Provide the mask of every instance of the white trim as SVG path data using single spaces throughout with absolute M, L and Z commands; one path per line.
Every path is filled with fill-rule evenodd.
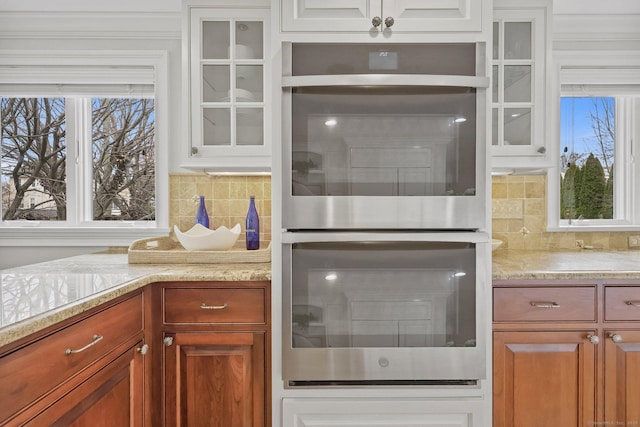
M 575 221 L 571 224 L 559 218 L 559 200 L 560 112 L 560 97 L 576 92 L 563 92 L 562 87 L 568 88 L 572 85 L 585 83 L 598 84 L 597 96 L 604 96 L 603 86 L 610 84 L 614 87 L 617 82 L 612 80 L 624 77 L 620 84 L 631 84 L 640 85 L 640 51 L 607 51 L 592 50 L 588 51 L 559 51 L 554 53 L 553 63 L 554 69 L 552 86 L 553 96 L 549 105 L 551 111 L 553 136 L 550 141 L 549 153 L 554 166 L 549 168 L 547 182 L 547 231 L 623 231 L 638 230 L 640 226 L 640 186 L 636 183 L 640 165 L 635 160 L 633 154 L 640 142 L 638 136 L 639 129 L 635 121 L 639 114 L 635 110 L 635 117 L 631 118 L 629 113 L 624 127 L 616 121 L 616 128 L 619 138 L 624 138 L 626 142 L 616 141 L 616 158 L 624 159 L 624 164 L 616 164 L 616 176 L 622 179 L 616 182 L 617 195 L 615 202 L 616 218 L 611 220 L 587 220 Z M 624 101 L 622 105 L 616 104 L 616 108 L 622 107 L 627 111 L 632 108 L 628 101 Z M 611 95 L 617 94 L 614 88 Z M 640 102 L 634 101 L 637 108 Z
M 3 11 L 0 15 L 0 39 L 22 39 L 26 38 L 39 39 L 107 39 L 111 40 L 120 39 L 180 39 L 180 12 L 31 12 Z
M 84 228 L 84 229 L 65 227 L 61 228 L 40 228 L 27 230 L 14 228 L 0 230 L 2 237 L 0 241 L 0 247 L 23 246 L 53 246 L 57 247 L 68 246 L 128 246 L 135 240 L 169 234 L 170 230 L 166 228 L 152 228 L 146 229 L 132 228 Z
M 0 246 L 30 246 L 34 244 L 53 244 L 57 246 L 78 246 L 127 245 L 136 238 L 151 237 L 168 231 L 169 215 L 169 167 L 168 163 L 169 143 L 168 66 L 168 52 L 163 50 L 135 51 L 6 51 L 0 50 L 0 65 L 9 65 L 42 67 L 45 73 L 47 66 L 77 66 L 81 67 L 102 66 L 139 66 L 153 68 L 155 78 L 155 118 L 156 148 L 155 152 L 156 188 L 156 219 L 152 225 L 135 222 L 91 222 L 83 224 L 80 217 L 71 216 L 63 223 L 57 224 L 16 222 L 12 221 L 0 223 Z M 68 135 L 68 159 L 72 161 L 81 155 L 77 142 L 77 136 Z M 68 184 L 76 189 L 76 193 L 86 192 L 74 176 L 70 173 Z M 69 220 L 74 220 L 77 226 L 69 227 Z M 67 120 L 76 120 L 76 113 L 73 113 Z

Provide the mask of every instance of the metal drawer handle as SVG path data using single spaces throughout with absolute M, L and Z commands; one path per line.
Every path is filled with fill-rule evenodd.
M 92 338 L 92 342 L 91 342 L 83 347 L 76 350 L 72 350 L 71 348 L 66 349 L 65 354 L 68 355 L 74 354 L 82 352 L 95 345 L 104 338 L 103 337 L 103 336 L 95 334 Z
M 561 306 L 556 302 L 536 301 L 531 301 L 530 304 L 531 306 L 539 308 L 558 308 Z
M 587 338 L 592 344 L 598 344 L 600 341 L 599 337 L 595 335 L 587 335 L 586 339 Z
M 640 307 L 640 301 L 636 300 L 629 300 L 625 302 L 627 303 L 626 304 L 630 306 Z
M 201 309 L 210 310 L 220 310 L 224 309 L 228 307 L 227 303 L 221 306 L 211 306 L 207 305 L 204 303 L 202 303 L 200 307 Z

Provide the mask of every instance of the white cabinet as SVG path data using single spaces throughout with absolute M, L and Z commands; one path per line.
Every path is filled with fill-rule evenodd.
M 361 32 L 390 30 L 399 32 L 478 31 L 482 31 L 482 8 L 483 0 L 281 0 L 282 24 L 282 31 Z
M 258 1 L 255 6 L 243 0 L 236 8 L 196 4 L 186 4 L 183 10 L 184 90 L 185 94 L 187 139 L 183 148 L 184 157 L 181 166 L 202 169 L 210 168 L 216 170 L 269 170 L 271 161 L 270 129 L 269 92 L 269 6 L 268 2 Z
M 549 66 L 550 46 L 551 4 L 546 0 L 523 1 L 519 0 L 496 0 L 494 4 L 493 45 L 492 71 L 493 75 L 492 100 L 492 148 L 493 168 L 545 167 L 551 159 L 547 152 L 547 146 L 549 139 L 547 112 L 549 103 L 547 71 Z
M 417 398 L 381 399 L 377 398 L 359 399 L 345 398 L 341 399 L 327 398 L 283 398 L 283 427 L 368 427 L 372 426 L 383 427 L 413 427 L 417 426 L 428 427 L 474 427 L 482 425 L 482 412 L 481 399 L 463 398 L 456 400 Z

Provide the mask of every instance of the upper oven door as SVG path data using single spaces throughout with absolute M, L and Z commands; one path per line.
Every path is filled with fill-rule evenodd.
M 485 227 L 485 176 L 486 170 L 485 125 L 486 77 L 478 77 L 477 48 L 474 44 L 430 45 L 295 45 L 288 46 L 283 83 L 283 115 L 285 122 L 283 132 L 283 224 L 286 229 L 476 229 Z

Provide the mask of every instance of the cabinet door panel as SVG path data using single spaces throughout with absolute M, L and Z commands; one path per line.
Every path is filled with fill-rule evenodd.
M 0 405 L 0 422 L 31 403 L 37 398 L 43 396 L 83 371 L 132 337 L 141 332 L 143 328 L 142 307 L 142 296 L 139 294 L 131 298 L 61 330 L 4 357 L 0 366 L 0 396 L 11 396 L 10 400 Z M 73 351 L 67 355 L 67 349 Z
M 265 334 L 261 332 L 231 333 L 175 333 L 174 344 L 166 349 L 166 426 L 261 427 L 265 425 Z
M 560 331 L 556 332 L 494 332 L 494 427 L 584 426 L 595 421 L 595 346 L 587 341 L 586 337 L 590 331 Z
M 44 411 L 24 425 L 32 427 L 39 426 L 74 427 L 143 426 L 143 382 L 144 356 L 137 351 L 137 346 L 130 349 Z
M 613 425 L 623 425 L 628 426 L 640 424 L 640 366 L 640 331 L 605 331 L 605 371 L 605 416 L 603 421 Z M 616 335 L 620 337 L 621 342 L 614 342 L 609 336 Z

